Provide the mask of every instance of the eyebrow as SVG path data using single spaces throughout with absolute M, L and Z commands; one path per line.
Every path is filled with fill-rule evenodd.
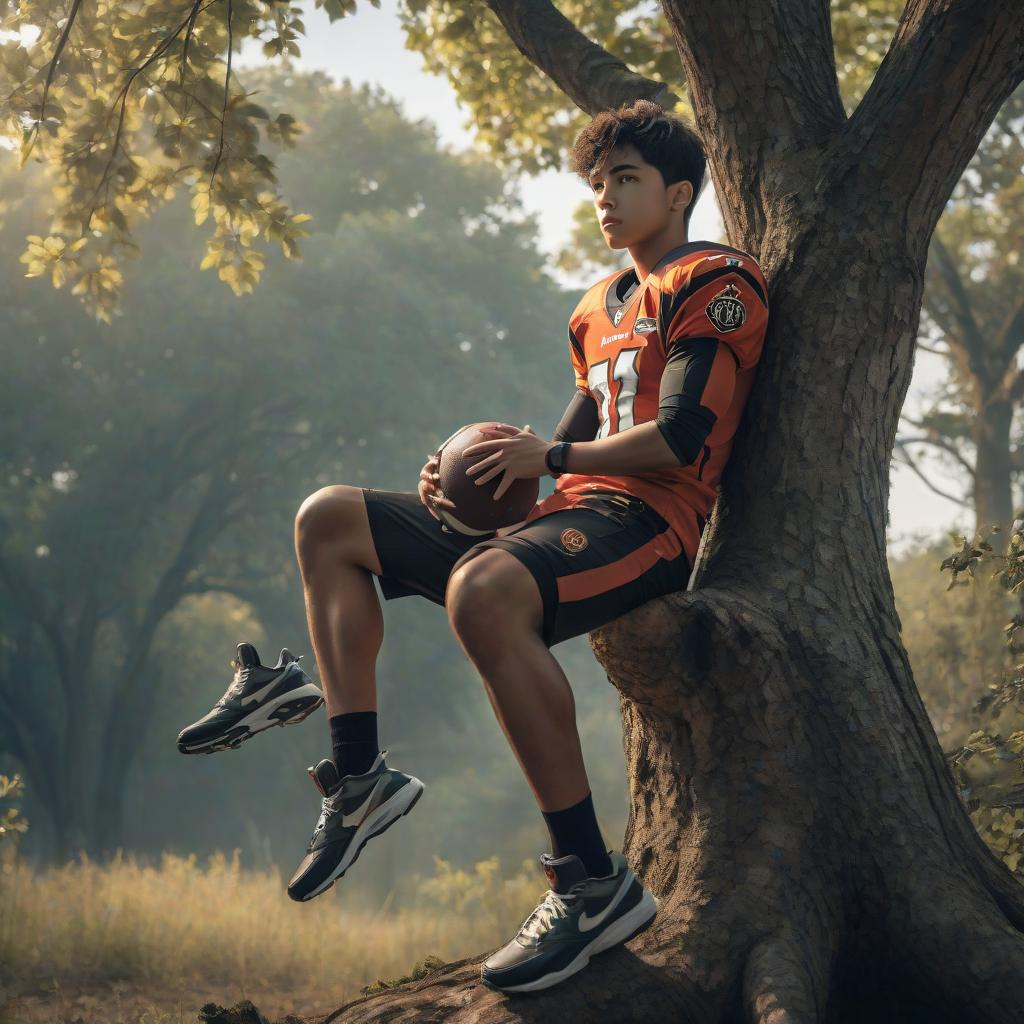
M 640 169 L 637 165 L 625 164 L 620 164 L 608 171 L 609 175 L 613 175 L 625 169 Z M 590 173 L 591 180 L 596 173 L 596 171 Z

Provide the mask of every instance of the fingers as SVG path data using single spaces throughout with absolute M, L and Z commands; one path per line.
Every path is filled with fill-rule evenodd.
M 452 510 L 456 509 L 454 503 L 446 498 L 439 485 L 440 474 L 425 474 L 421 472 L 421 480 L 419 486 L 421 497 L 424 497 L 436 506 Z
M 492 479 L 498 474 L 504 471 L 504 467 L 499 465 L 497 466 L 493 466 L 487 471 L 474 479 L 474 483 L 477 485 L 481 485 Z
M 419 475 L 418 490 L 420 500 L 435 518 L 444 522 L 435 510 L 441 508 L 451 511 L 455 510 L 455 504 L 444 496 L 439 484 L 440 476 L 436 471 L 438 464 L 438 457 L 435 453 L 422 468 Z
M 489 455 L 483 456 L 465 470 L 466 475 L 471 476 L 500 460 L 503 455 L 503 450 L 500 449 Z
M 433 517 L 439 521 L 442 521 L 440 516 L 436 512 L 434 508 L 434 496 L 428 489 L 427 483 L 421 480 L 418 486 L 418 491 L 421 502 L 428 510 Z

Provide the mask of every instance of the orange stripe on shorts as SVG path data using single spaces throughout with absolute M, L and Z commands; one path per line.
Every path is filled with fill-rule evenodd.
M 682 551 L 682 544 L 675 532 L 670 527 L 626 556 L 608 564 L 579 572 L 557 577 L 558 601 L 574 601 L 583 600 L 616 588 L 636 579 L 654 565 L 659 558 L 673 559 Z

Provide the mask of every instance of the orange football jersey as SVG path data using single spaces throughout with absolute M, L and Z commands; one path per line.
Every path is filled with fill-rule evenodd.
M 717 495 L 719 483 L 762 351 L 768 316 L 767 285 L 758 263 L 747 252 L 717 243 L 693 240 L 669 251 L 640 285 L 633 267 L 603 277 L 584 294 L 569 320 L 569 349 L 577 387 L 595 398 L 599 412 L 598 439 L 658 417 L 660 381 L 672 346 L 680 340 L 714 339 L 721 342 L 699 401 L 717 417 L 701 451 L 691 464 L 628 475 L 584 475 L 567 472 L 556 478 L 556 491 L 534 506 L 525 522 L 577 503 L 587 493 L 598 490 L 624 491 L 643 500 L 667 520 L 693 564 L 703 528 Z

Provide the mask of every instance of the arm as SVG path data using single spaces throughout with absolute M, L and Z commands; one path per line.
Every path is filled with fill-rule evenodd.
M 599 428 L 599 416 L 596 400 L 588 393 L 577 388 L 552 436 L 552 441 L 568 441 L 572 442 L 593 440 Z
M 734 393 L 737 363 L 729 348 L 714 338 L 683 338 L 672 346 L 660 383 L 658 417 L 598 440 L 574 443 L 568 453 L 567 472 L 581 474 L 627 474 L 654 471 L 692 463 L 701 455 L 705 441 L 718 417 L 728 408 Z

